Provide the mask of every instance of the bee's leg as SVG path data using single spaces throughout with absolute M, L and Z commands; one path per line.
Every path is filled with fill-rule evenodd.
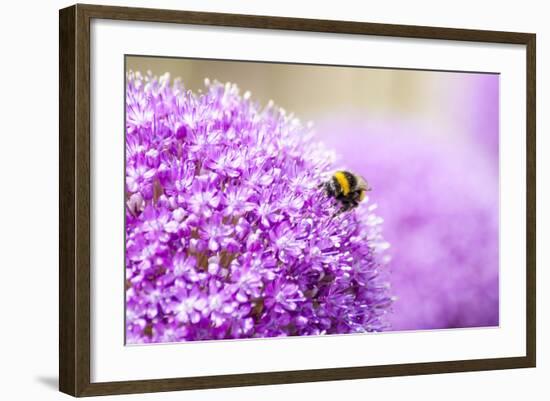
M 334 213 L 332 217 L 334 218 L 335 217 L 339 215 L 345 211 L 345 205 L 344 205 L 339 208 L 341 209 L 339 209 L 335 212 Z
M 357 207 L 359 203 L 355 200 L 354 199 L 351 203 L 350 201 L 349 209 L 353 209 Z
M 336 212 L 334 216 L 336 216 L 349 210 L 355 207 L 355 202 L 345 199 L 347 200 L 343 201 L 342 202 L 342 207 Z

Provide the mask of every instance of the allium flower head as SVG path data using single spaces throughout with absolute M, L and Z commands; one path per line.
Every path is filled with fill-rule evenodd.
M 251 101 L 249 92 L 241 96 L 236 85 L 206 82 L 206 92 L 196 94 L 186 90 L 180 82 L 171 83 L 168 76 L 157 77 L 130 72 L 127 77 L 126 108 L 126 282 L 127 343 L 131 343 L 326 334 L 379 331 L 387 328 L 385 316 L 391 302 L 382 267 L 380 250 L 386 247 L 380 233 L 380 222 L 366 201 L 353 211 L 334 216 L 340 205 L 326 196 L 319 185 L 333 169 L 333 155 L 314 140 L 309 132 L 297 119 L 271 104 L 264 108 Z

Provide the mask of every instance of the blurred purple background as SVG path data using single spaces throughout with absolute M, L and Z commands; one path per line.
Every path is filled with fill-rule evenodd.
M 453 77 L 455 87 L 450 87 L 447 103 L 440 107 L 452 113 L 443 124 L 423 119 L 394 116 L 383 118 L 353 115 L 320 121 L 316 127 L 321 138 L 341 155 L 340 166 L 363 174 L 373 188 L 370 199 L 379 205 L 378 214 L 384 218 L 384 236 L 391 244 L 391 280 L 394 294 L 397 298 L 391 319 L 394 330 L 414 330 L 465 327 L 494 326 L 499 324 L 499 264 L 498 79 L 498 75 L 460 74 L 460 86 Z

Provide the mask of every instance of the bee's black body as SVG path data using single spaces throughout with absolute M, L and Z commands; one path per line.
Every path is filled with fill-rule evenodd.
M 338 171 L 333 174 L 331 178 L 322 185 L 327 195 L 336 199 L 343 205 L 337 214 L 347 211 L 356 207 L 365 198 L 365 192 L 370 190 L 367 183 L 363 178 L 348 171 Z

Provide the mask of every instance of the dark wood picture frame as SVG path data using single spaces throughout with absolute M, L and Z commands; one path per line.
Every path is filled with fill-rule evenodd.
M 536 34 L 381 24 L 354 22 L 149 9 L 86 5 L 77 4 L 59 11 L 59 153 L 59 281 L 59 391 L 75 396 L 85 396 L 212 388 L 366 378 L 534 367 L 536 363 L 536 280 L 535 274 L 536 196 L 535 134 L 536 62 L 535 56 Z M 91 383 L 90 376 L 90 149 L 90 21 L 95 18 L 103 19 L 191 24 L 202 25 L 350 34 L 518 44 L 526 46 L 527 96 L 527 117 L 526 122 L 527 160 L 526 295 L 526 356 L 501 358 L 307 370 L 131 381 Z

